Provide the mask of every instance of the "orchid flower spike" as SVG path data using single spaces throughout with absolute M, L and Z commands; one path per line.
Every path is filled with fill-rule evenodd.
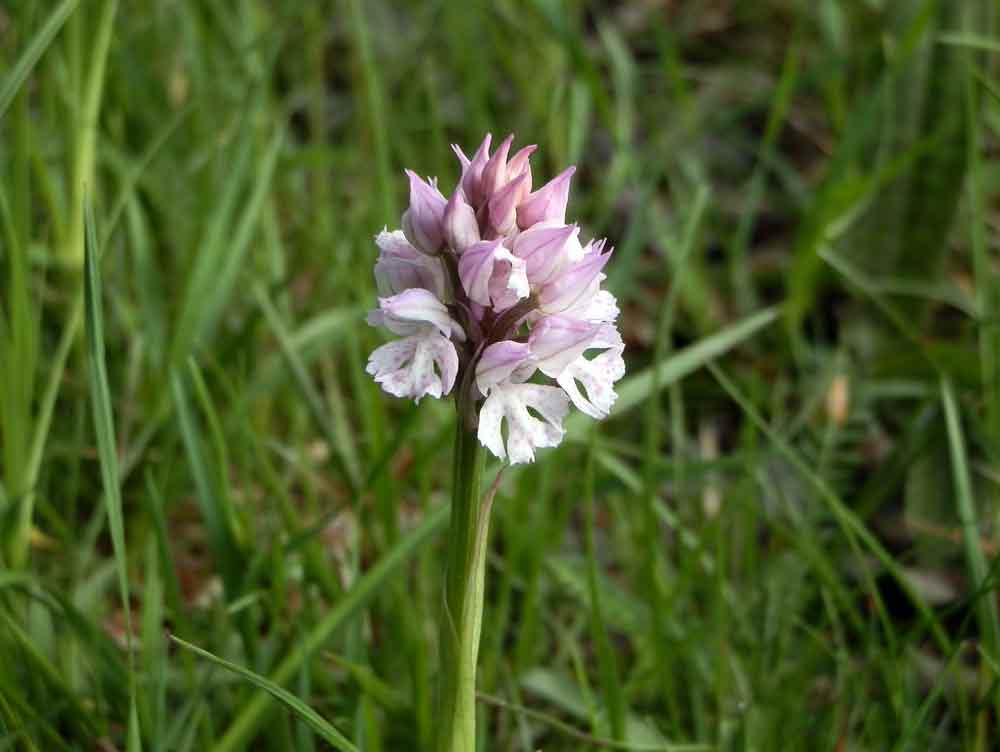
M 533 462 L 536 449 L 559 445 L 564 434 L 563 421 L 572 405 L 595 419 L 607 417 L 617 397 L 613 386 L 624 375 L 623 342 L 615 324 L 619 311 L 615 297 L 601 287 L 612 252 L 601 239 L 581 244 L 579 225 L 565 222 L 573 167 L 569 167 L 533 193 L 530 158 L 537 147 L 528 145 L 509 157 L 514 136 L 505 138 L 491 155 L 492 136 L 488 133 L 471 158 L 453 144 L 463 174 L 447 200 L 434 179 L 424 180 L 409 169 L 410 203 L 401 220 L 402 231 L 384 230 L 375 237 L 379 254 L 374 268 L 380 303 L 367 320 L 399 337 L 373 351 L 366 369 L 389 394 L 418 401 L 427 395 L 440 398 L 455 392 L 461 417 L 493 454 L 512 463 Z

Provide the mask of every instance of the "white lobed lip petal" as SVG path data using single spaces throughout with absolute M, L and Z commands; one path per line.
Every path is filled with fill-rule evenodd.
M 616 328 L 611 324 L 601 324 L 599 333 L 587 349 L 603 349 L 605 350 L 590 361 L 581 354 L 564 368 L 555 379 L 579 410 L 596 419 L 606 418 L 618 396 L 613 387 L 614 383 L 625 375 L 625 365 L 622 356 L 624 344 Z M 586 393 L 581 392 L 577 382 L 582 385 Z
M 418 402 L 426 395 L 438 398 L 449 393 L 454 385 L 459 366 L 457 353 L 452 342 L 434 331 L 428 331 L 388 343 L 376 349 L 370 356 L 366 370 L 385 391 L 399 398 L 411 398 Z
M 508 459 L 513 464 L 533 462 L 535 448 L 558 446 L 565 433 L 562 422 L 569 410 L 569 401 L 561 388 L 527 383 L 515 384 L 505 382 L 493 386 L 480 412 L 478 436 L 481 443 L 500 459 Z M 507 420 L 507 440 L 505 445 L 502 433 L 502 423 Z M 541 419 L 534 417 L 528 408 L 540 415 Z

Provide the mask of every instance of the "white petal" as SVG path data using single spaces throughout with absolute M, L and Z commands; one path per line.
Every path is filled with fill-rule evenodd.
M 423 396 L 428 395 L 438 398 L 449 393 L 455 383 L 458 367 L 458 357 L 453 342 L 432 330 L 388 343 L 378 348 L 371 354 L 366 370 L 385 391 L 397 397 L 415 399 L 418 403 Z
M 558 446 L 565 432 L 562 427 L 562 421 L 568 412 L 569 402 L 563 391 L 555 387 L 532 384 L 503 383 L 493 387 L 480 412 L 479 440 L 497 456 L 502 459 L 506 456 L 512 464 L 524 463 L 534 461 L 534 448 Z M 507 422 L 508 437 L 505 449 L 501 432 L 501 421 L 505 418 Z M 541 420 L 530 414 L 529 408 L 542 416 Z
M 599 338 L 591 346 L 595 348 L 604 347 L 605 351 L 591 360 L 582 355 L 567 366 L 557 378 L 557 383 L 563 388 L 577 408 L 586 414 L 597 419 L 601 419 L 607 416 L 618 396 L 612 386 L 625 374 L 625 365 L 622 356 L 624 345 L 616 329 L 610 325 L 605 325 Z M 581 392 L 577 382 L 582 385 L 586 393 Z
M 504 399 L 495 389 L 490 397 L 486 399 L 480 410 L 477 436 L 480 442 L 496 456 L 501 459 L 506 459 L 506 452 L 501 431 L 501 424 L 504 413 Z

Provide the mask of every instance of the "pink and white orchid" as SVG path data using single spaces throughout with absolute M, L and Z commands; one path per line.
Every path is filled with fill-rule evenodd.
M 424 180 L 409 170 L 410 204 L 402 218 L 402 231 L 382 231 L 375 239 L 380 253 L 374 270 L 381 299 L 367 321 L 401 337 L 373 351 L 366 369 L 389 394 L 419 400 L 424 396 L 443 397 L 456 387 L 460 410 L 476 431 L 479 441 L 498 457 L 516 463 L 533 461 L 536 448 L 558 446 L 564 434 L 562 424 L 571 404 L 594 418 L 606 418 L 616 398 L 614 383 L 624 375 L 623 341 L 614 324 L 619 312 L 615 297 L 600 287 L 611 252 L 602 240 L 581 244 L 578 225 L 565 223 L 570 184 L 575 168 L 571 166 L 533 193 L 529 159 L 536 147 L 527 145 L 508 159 L 514 137 L 510 136 L 490 155 L 491 135 L 487 135 L 471 159 L 457 146 L 452 146 L 462 166 L 462 176 L 448 200 L 439 192 L 435 179 Z M 544 377 L 554 381 L 556 386 L 533 382 Z

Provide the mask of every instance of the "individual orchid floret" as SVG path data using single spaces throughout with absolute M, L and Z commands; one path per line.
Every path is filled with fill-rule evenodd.
M 589 244 L 590 247 L 581 259 L 562 268 L 556 276 L 542 287 L 538 294 L 539 310 L 546 314 L 559 313 L 582 303 L 596 295 L 600 281 L 599 275 L 609 260 L 612 252 L 602 253 L 603 243 Z
M 412 288 L 423 288 L 428 290 L 443 301 L 447 294 L 447 282 L 444 269 L 438 261 L 417 251 L 400 230 L 390 232 L 384 230 L 376 236 L 375 240 L 380 252 L 374 271 L 379 294 L 388 297 Z
M 426 182 L 413 172 L 407 169 L 406 173 L 410 182 L 410 204 L 402 219 L 403 232 L 408 240 L 419 250 L 430 255 L 435 255 L 440 251 L 443 243 L 443 218 L 446 202 L 433 181 Z
M 498 301 L 508 289 L 515 296 L 515 300 L 527 297 L 529 293 L 529 288 L 524 261 L 516 257 L 497 240 L 481 241 L 469 247 L 458 260 L 458 272 L 462 285 L 470 300 L 484 306 L 497 305 Z
M 405 335 L 403 339 L 390 342 L 376 349 L 371 355 L 366 369 L 385 390 L 394 396 L 413 398 L 418 402 L 425 394 L 439 398 L 449 393 L 454 385 L 459 369 L 458 355 L 452 338 L 459 339 L 460 327 L 451 318 L 446 307 L 428 289 L 412 288 L 392 297 L 379 299 L 380 308 L 368 315 L 369 324 L 385 327 L 395 334 Z
M 516 220 L 516 208 L 519 202 L 527 192 L 527 181 L 531 178 L 527 173 L 523 173 L 508 183 L 491 197 L 487 204 L 490 230 L 492 235 L 503 237 L 510 234 L 517 229 Z
M 517 223 L 523 230 L 539 222 L 547 222 L 564 223 L 569 193 L 571 179 L 576 170 L 575 166 L 571 166 L 526 198 L 519 206 L 517 212 Z
M 525 261 L 527 273 L 532 284 L 536 290 L 547 283 L 572 260 L 570 253 L 573 242 L 579 247 L 579 242 L 575 240 L 580 228 L 574 225 L 547 225 L 543 223 L 521 232 L 515 239 L 511 249 L 515 256 Z
M 483 171 L 489 159 L 489 150 L 492 138 L 491 134 L 486 134 L 482 142 L 470 161 L 456 144 L 452 146 L 461 163 L 463 168 L 460 186 L 469 204 L 475 208 L 482 206 L 486 198 L 482 184 Z
M 448 247 L 456 253 L 460 254 L 467 248 L 480 240 L 479 226 L 473 208 L 468 204 L 460 191 L 456 189 L 448 201 L 443 214 L 444 239 Z
M 481 181 L 481 189 L 486 199 L 495 194 L 507 184 L 509 179 L 507 173 L 507 157 L 513 141 L 513 135 L 509 135 L 500 145 L 495 152 L 489 159 L 483 169 Z
M 616 398 L 614 383 L 624 375 L 623 342 L 614 324 L 620 312 L 614 296 L 601 288 L 611 253 L 601 239 L 582 244 L 579 225 L 565 222 L 573 166 L 533 192 L 530 159 L 537 147 L 529 144 L 509 157 L 514 137 L 505 138 L 491 155 L 492 136 L 487 134 L 470 160 L 459 146 L 453 146 L 462 168 L 461 178 L 446 202 L 434 179 L 424 180 L 409 170 L 410 204 L 402 219 L 403 231 L 384 231 L 375 238 L 380 251 L 375 270 L 380 306 L 369 315 L 369 322 L 402 338 L 376 349 L 367 368 L 384 390 L 401 397 L 443 396 L 455 389 L 464 426 L 498 457 L 513 463 L 532 461 L 538 448 L 558 445 L 563 435 L 562 422 L 571 404 L 597 419 L 608 415 Z

